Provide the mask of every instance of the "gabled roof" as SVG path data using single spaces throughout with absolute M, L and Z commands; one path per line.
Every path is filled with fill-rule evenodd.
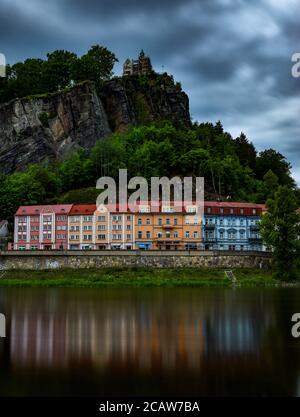
M 74 216 L 75 215 L 93 215 L 96 210 L 96 204 L 74 204 L 69 214 Z
M 16 213 L 17 216 L 38 215 L 41 214 L 51 213 L 60 214 L 69 214 L 70 211 L 73 205 L 71 204 L 61 204 L 59 205 L 42 205 L 24 206 L 20 206 Z
M 8 224 L 8 221 L 6 220 L 0 220 L 0 229 L 4 226 Z

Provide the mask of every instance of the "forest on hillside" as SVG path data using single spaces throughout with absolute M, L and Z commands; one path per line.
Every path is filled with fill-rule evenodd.
M 127 133 L 116 133 L 110 138 L 98 141 L 90 153 L 82 149 L 77 150 L 61 163 L 48 163 L 30 166 L 26 171 L 8 175 L 0 174 L 1 193 L 0 198 L 0 217 L 11 220 L 17 207 L 22 204 L 94 202 L 99 191 L 95 188 L 98 177 L 109 176 L 118 179 L 118 169 L 123 168 L 128 169 L 128 177 L 142 176 L 148 179 L 154 176 L 162 177 L 185 176 L 204 176 L 206 198 L 248 201 L 262 203 L 273 196 L 279 185 L 286 185 L 300 195 L 290 172 L 290 166 L 285 157 L 271 148 L 259 153 L 243 133 L 237 138 L 232 138 L 230 134 L 224 131 L 221 123 L 196 123 L 189 129 L 177 129 L 169 122 L 131 128 Z

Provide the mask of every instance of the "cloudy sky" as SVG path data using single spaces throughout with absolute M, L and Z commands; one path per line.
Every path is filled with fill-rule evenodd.
M 142 47 L 150 55 L 157 71 L 165 70 L 174 75 L 175 79 L 182 82 L 183 87 L 190 97 L 191 113 L 194 120 L 203 121 L 214 121 L 221 120 L 225 128 L 235 137 L 243 130 L 259 150 L 272 147 L 282 152 L 292 163 L 294 176 L 300 185 L 300 107 L 299 102 L 300 78 L 296 79 L 291 76 L 291 57 L 296 52 L 300 52 L 300 0 L 47 0 L 0 0 L 0 52 L 5 54 L 10 64 L 28 57 L 44 57 L 47 52 L 57 49 L 68 49 L 82 55 L 91 45 L 98 43 L 106 46 L 118 55 L 120 63 L 114 70 L 118 75 L 121 71 L 121 65 L 126 57 L 135 57 Z

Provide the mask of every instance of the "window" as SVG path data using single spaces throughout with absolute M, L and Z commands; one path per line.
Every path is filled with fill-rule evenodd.
M 166 238 L 170 238 L 171 236 L 170 232 L 166 232 Z
M 80 217 L 76 216 L 71 216 L 70 218 L 70 222 L 75 222 L 73 223 L 80 222 Z
M 129 223 L 127 226 L 127 231 L 131 230 L 131 225 Z
M 142 231 L 139 231 L 138 234 L 138 239 L 142 239 Z
M 224 220 L 222 219 L 220 219 L 220 225 L 222 226 L 224 224 Z
M 195 240 L 196 239 L 198 238 L 198 232 L 195 231 L 193 234 Z
M 127 234 L 127 240 L 131 240 L 131 234 Z
M 186 231 L 185 236 L 186 238 L 190 238 L 190 232 L 188 231 Z
M 104 234 L 99 234 L 98 236 L 98 240 L 105 240 L 106 239 L 106 235 Z
M 158 238 L 162 238 L 162 232 L 158 232 L 157 236 Z
M 122 235 L 120 234 L 113 234 L 113 240 L 121 240 L 122 239 Z
M 176 230 L 174 233 L 174 238 L 178 238 L 178 232 Z
M 65 215 L 60 215 L 58 216 L 57 217 L 57 221 L 66 221 L 67 220 L 67 216 Z
M 84 235 L 83 236 L 83 240 L 92 240 L 92 235 L 86 234 Z
M 211 214 L 212 210 L 211 207 L 208 207 L 207 209 L 207 213 Z
M 166 224 L 169 225 L 170 225 L 170 219 L 168 217 L 166 220 Z
M 122 225 L 120 224 L 114 224 L 112 227 L 113 230 L 122 230 Z
M 150 231 L 147 231 L 146 234 L 147 239 L 150 239 L 151 237 L 151 235 Z
M 147 218 L 146 221 L 146 225 L 150 225 L 150 218 Z
M 85 225 L 83 228 L 84 231 L 91 231 L 92 230 L 92 226 L 90 225 Z
M 220 239 L 223 240 L 224 238 L 224 232 L 222 231 L 220 231 Z
M 93 218 L 93 216 L 84 216 L 83 221 L 86 222 L 92 222 Z
M 131 216 L 127 216 L 127 221 L 131 221 Z
M 105 216 L 101 215 L 103 216 L 98 216 L 98 221 L 101 222 L 105 222 L 105 218 L 106 220 Z
M 162 219 L 160 217 L 158 220 L 158 224 L 161 225 L 162 225 Z
M 176 218 L 174 218 L 174 225 L 177 225 L 178 223 L 178 219 Z
M 138 225 L 142 225 L 142 219 L 140 217 L 138 220 Z
M 228 232 L 228 237 L 231 241 L 232 240 L 236 239 L 236 231 L 232 230 Z
M 106 225 L 98 225 L 98 229 L 97 227 L 98 231 L 106 230 Z

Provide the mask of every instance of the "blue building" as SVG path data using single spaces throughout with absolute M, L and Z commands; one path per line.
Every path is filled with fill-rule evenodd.
M 259 228 L 259 224 L 261 216 L 265 209 L 265 206 L 261 204 L 229 202 L 212 202 L 206 201 L 204 207 L 204 214 L 202 226 L 202 247 L 206 250 L 220 250 L 243 251 L 264 251 L 264 247 Z

